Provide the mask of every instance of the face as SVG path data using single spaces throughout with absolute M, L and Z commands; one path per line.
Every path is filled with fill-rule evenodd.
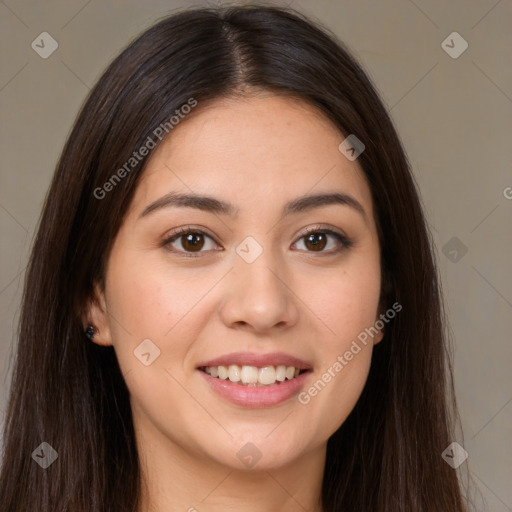
M 347 159 L 338 147 L 345 138 L 330 121 L 305 103 L 288 98 L 262 94 L 243 98 L 219 100 L 202 109 L 200 105 L 172 131 L 170 136 L 153 152 L 113 246 L 98 303 L 90 307 L 88 320 L 100 328 L 94 342 L 114 347 L 129 390 L 136 430 L 167 448 L 231 468 L 249 467 L 250 461 L 259 456 L 258 468 L 274 468 L 292 463 L 313 450 L 323 449 L 328 439 L 344 421 L 356 403 L 367 378 L 373 345 L 383 337 L 374 327 L 379 318 L 380 270 L 379 247 L 370 191 L 358 162 Z

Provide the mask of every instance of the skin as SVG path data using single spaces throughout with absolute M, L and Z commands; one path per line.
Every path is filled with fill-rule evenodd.
M 85 318 L 99 329 L 93 342 L 114 347 L 129 390 L 142 469 L 143 497 L 141 511 L 321 511 L 320 498 L 327 441 L 349 415 L 360 395 L 368 375 L 373 345 L 383 339 L 381 331 L 334 377 L 308 404 L 301 404 L 296 396 L 277 406 L 253 409 L 232 404 L 212 391 L 196 368 L 200 362 L 239 350 L 263 353 L 282 351 L 308 361 L 314 368 L 303 388 L 307 390 L 349 349 L 353 340 L 379 318 L 380 270 L 379 246 L 370 191 L 358 162 L 348 160 L 337 148 L 345 137 L 325 116 L 300 100 L 260 92 L 198 106 L 153 153 L 110 253 L 103 290 L 98 286 Z M 138 218 L 147 205 L 171 191 L 209 195 L 235 204 L 239 211 L 237 218 L 186 207 L 167 207 Z M 364 216 L 350 206 L 333 204 L 279 218 L 284 203 L 304 195 L 335 191 L 350 195 L 364 208 Z M 208 231 L 198 258 L 185 258 L 181 237 L 171 242 L 174 253 L 161 246 L 174 228 L 191 226 Z M 301 235 L 305 227 L 341 230 L 354 244 L 337 253 L 333 252 L 344 245 L 330 234 L 326 246 L 318 252 Z M 236 253 L 236 248 L 248 235 L 254 238 L 264 251 L 253 263 L 248 263 Z M 143 339 L 151 339 L 161 354 L 147 367 L 133 353 Z M 261 459 L 250 470 L 238 459 L 237 452 L 249 441 L 261 452 Z

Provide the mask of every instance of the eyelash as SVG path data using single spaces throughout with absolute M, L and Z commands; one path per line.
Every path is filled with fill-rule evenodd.
M 318 254 L 323 255 L 336 255 L 350 248 L 354 245 L 354 242 L 345 235 L 331 229 L 314 226 L 305 229 L 300 235 L 294 245 L 300 240 L 312 234 L 318 234 L 318 233 L 330 235 L 337 239 L 341 243 L 341 247 L 335 250 L 325 251 L 318 251 Z M 180 228 L 164 239 L 161 245 L 163 247 L 170 252 L 175 253 L 188 258 L 195 258 L 200 257 L 201 253 L 209 251 L 189 252 L 170 248 L 170 244 L 181 237 L 188 234 L 197 234 L 204 235 L 216 242 L 213 237 L 206 232 L 200 229 L 191 227 L 187 227 L 183 228 Z M 305 251 L 313 254 L 317 251 Z

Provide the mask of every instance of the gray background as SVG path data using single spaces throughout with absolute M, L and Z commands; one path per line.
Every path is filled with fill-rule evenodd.
M 376 85 L 397 126 L 417 179 L 438 250 L 440 271 L 455 344 L 455 381 L 465 439 L 457 439 L 469 453 L 469 459 L 460 469 L 469 469 L 478 490 L 477 509 L 497 512 L 512 511 L 512 403 L 511 371 L 512 361 L 512 269 L 510 263 L 512 241 L 512 184 L 511 161 L 512 96 L 511 49 L 512 4 L 510 0 L 462 1 L 322 1 L 310 2 L 295 0 L 290 5 L 326 25 L 342 39 L 362 63 Z M 0 96 L 1 125 L 0 260 L 0 309 L 2 332 L 0 343 L 0 419 L 4 418 L 25 267 L 44 197 L 61 149 L 83 99 L 108 62 L 134 37 L 158 18 L 182 6 L 216 4 L 212 2 L 60 0 L 46 1 L 0 0 L 1 45 Z M 58 49 L 46 59 L 41 58 L 30 45 L 45 30 L 58 42 Z M 443 51 L 442 42 L 456 30 L 470 45 L 457 59 Z M 446 42 L 458 50 L 460 43 Z

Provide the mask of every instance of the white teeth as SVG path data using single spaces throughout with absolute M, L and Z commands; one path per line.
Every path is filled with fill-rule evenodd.
M 299 376 L 301 370 L 292 366 L 287 366 L 283 365 L 259 367 L 246 365 L 241 366 L 237 365 L 231 365 L 227 366 L 221 365 L 214 367 L 205 367 L 204 371 L 213 377 L 223 380 L 229 379 L 232 382 L 250 386 L 267 386 L 276 384 L 276 382 L 283 382 Z
M 276 380 L 280 382 L 283 382 L 286 378 L 286 366 L 282 365 L 278 365 L 276 371 Z
M 276 369 L 272 366 L 268 366 L 266 367 L 260 368 L 258 374 L 258 382 L 262 384 L 267 385 L 274 384 L 276 381 Z
M 225 366 L 222 365 L 217 367 L 218 369 L 218 376 L 220 379 L 224 380 L 228 379 L 229 371 L 228 373 L 228 368 Z
M 231 382 L 238 382 L 241 380 L 241 376 L 240 369 L 238 365 L 230 365 L 228 369 L 228 377 Z
M 243 384 L 256 384 L 258 381 L 258 370 L 256 367 L 252 366 L 248 366 L 244 365 L 241 370 L 241 380 Z

